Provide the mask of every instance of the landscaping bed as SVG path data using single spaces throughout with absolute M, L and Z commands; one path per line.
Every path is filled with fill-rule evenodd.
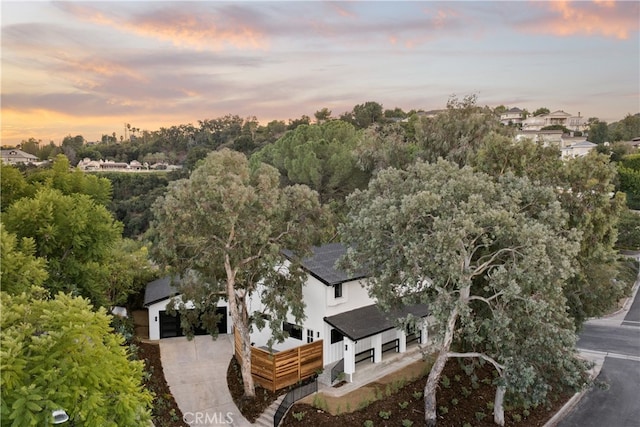
M 359 403 L 350 404 L 346 395 L 339 415 L 331 415 L 326 401 L 318 393 L 311 403 L 298 403 L 293 406 L 281 424 L 288 427 L 312 426 L 317 427 L 356 426 L 424 426 L 424 408 L 423 391 L 426 380 L 425 376 L 404 384 L 399 382 L 380 384 L 373 395 L 361 399 Z M 489 365 L 476 369 L 473 375 L 467 375 L 458 360 L 452 359 L 446 365 L 437 395 L 438 413 L 438 426 L 453 427 L 471 427 L 493 426 L 493 402 L 495 394 L 495 386 L 491 385 L 493 370 Z M 543 426 L 574 393 L 566 393 L 554 396 L 550 405 L 533 408 L 513 408 L 505 407 L 505 426 Z M 331 408 L 331 412 L 336 412 L 335 408 Z M 346 413 L 349 409 L 354 412 Z
M 167 384 L 164 375 L 161 361 L 159 344 L 155 343 L 146 343 L 138 340 L 134 342 L 138 349 L 138 358 L 145 361 L 145 372 L 144 387 L 153 392 L 154 396 L 152 414 L 152 419 L 155 427 L 190 427 L 183 420 L 183 415 L 175 401 Z

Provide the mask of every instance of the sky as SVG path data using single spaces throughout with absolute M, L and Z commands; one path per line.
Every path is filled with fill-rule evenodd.
M 59 144 L 66 135 L 83 135 L 87 141 L 98 141 L 103 134 L 124 134 L 125 124 L 149 131 L 221 117 L 228 114 L 257 118 L 262 123 L 300 118 L 327 107 L 335 117 L 367 101 L 379 102 L 386 109 L 443 109 L 451 96 L 477 95 L 478 105 L 517 107 L 533 111 L 542 107 L 612 122 L 640 111 L 640 1 L 358 1 L 234 1 L 153 1 L 65 2 L 1 0 L 1 145 L 14 145 L 30 138 Z

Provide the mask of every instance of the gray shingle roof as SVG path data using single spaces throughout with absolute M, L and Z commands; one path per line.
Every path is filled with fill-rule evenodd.
M 165 277 L 158 279 L 147 284 L 145 291 L 144 304 L 145 307 L 155 303 L 166 299 L 177 294 L 177 290 L 172 284 L 172 280 L 171 276 L 165 276 Z
M 313 255 L 302 260 L 302 267 L 306 270 L 313 276 L 328 286 L 332 286 L 337 284 L 359 279 L 365 277 L 364 273 L 349 274 L 341 269 L 336 268 L 335 264 L 346 252 L 345 246 L 341 243 L 332 243 L 312 248 Z M 289 251 L 283 251 L 286 256 L 291 258 L 293 252 Z
M 357 341 L 376 334 L 395 328 L 395 320 L 406 317 L 409 313 L 416 317 L 424 317 L 428 315 L 429 311 L 426 305 L 420 304 L 406 306 L 388 313 L 384 312 L 375 304 L 324 318 L 325 321 L 338 330 L 345 336 L 354 341 Z

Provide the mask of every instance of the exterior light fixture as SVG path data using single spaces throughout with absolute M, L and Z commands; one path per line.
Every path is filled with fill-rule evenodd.
M 64 410 L 60 409 L 52 411 L 53 423 L 55 425 L 62 424 L 66 422 L 70 419 L 68 415 Z

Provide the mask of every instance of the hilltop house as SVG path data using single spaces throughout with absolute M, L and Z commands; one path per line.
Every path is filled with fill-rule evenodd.
M 584 132 L 587 128 L 587 121 L 578 112 L 578 117 L 560 110 L 554 112 L 537 116 L 532 116 L 522 120 L 522 129 L 526 131 L 539 131 L 546 127 L 555 125 L 562 126 L 573 132 Z
M 504 125 L 512 126 L 515 125 L 520 125 L 524 119 L 524 111 L 516 107 L 515 107 L 508 110 L 501 114 L 500 118 L 500 122 Z
M 18 149 L 10 149 L 6 150 L 1 150 L 0 155 L 1 161 L 4 163 L 13 165 L 18 164 L 29 164 L 27 163 L 40 164 L 39 160 L 36 156 L 23 151 Z
M 282 326 L 290 334 L 286 340 L 273 346 L 274 353 L 292 349 L 308 343 L 322 340 L 323 367 L 326 372 L 338 364 L 347 381 L 352 381 L 358 362 L 380 363 L 387 352 L 404 353 L 411 346 L 426 342 L 428 335 L 427 323 L 428 309 L 422 304 L 407 306 L 392 313 L 385 313 L 381 311 L 362 285 L 363 274 L 350 275 L 336 268 L 335 263 L 345 252 L 345 247 L 338 242 L 313 248 L 313 255 L 302 262 L 302 266 L 308 273 L 307 280 L 302 289 L 306 318 L 302 324 L 295 324 L 292 318 Z M 149 283 L 145 295 L 145 305 L 149 311 L 149 339 L 159 339 L 181 335 L 179 320 L 166 314 L 166 305 L 175 292 L 168 277 Z M 267 327 L 261 331 L 254 330 L 251 335 L 252 345 L 264 349 L 271 335 L 271 330 Z M 411 334 L 396 326 L 396 321 L 408 315 L 422 320 Z M 219 327 L 219 333 L 232 333 L 232 323 L 228 316 L 227 303 L 220 303 L 218 309 L 224 318 Z M 249 303 L 249 313 L 262 312 L 263 306 L 256 291 Z

